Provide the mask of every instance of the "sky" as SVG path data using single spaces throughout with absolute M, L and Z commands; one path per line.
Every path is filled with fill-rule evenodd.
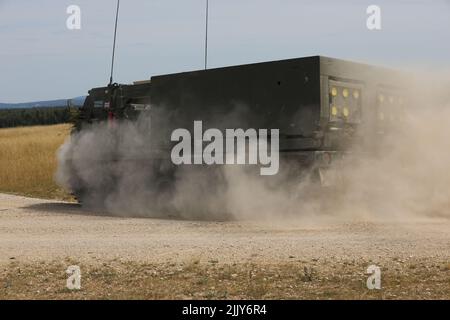
M 208 67 L 217 67 L 314 55 L 321 55 L 404 69 L 450 70 L 450 0 L 267 0 L 210 0 Z M 9 103 L 74 97 L 87 94 L 88 89 L 108 84 L 109 78 L 116 0 L 0 0 L 0 101 Z M 205 0 L 121 0 L 114 82 L 126 83 L 149 78 L 154 75 L 202 69 L 204 65 L 205 18 Z M 381 9 L 381 30 L 370 31 L 366 26 L 367 15 L 366 10 L 369 5 L 378 5 Z M 69 16 L 66 12 L 69 5 L 78 5 L 81 10 L 81 30 L 69 30 L 65 24 Z

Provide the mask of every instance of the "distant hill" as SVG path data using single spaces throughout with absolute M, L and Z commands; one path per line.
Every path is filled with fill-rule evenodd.
M 59 100 L 39 101 L 20 103 L 0 103 L 0 109 L 18 109 L 24 108 L 47 107 L 57 107 L 66 106 L 67 104 L 67 99 L 57 99 Z M 79 96 L 81 97 L 72 98 L 73 104 L 76 106 L 82 106 L 86 97 L 84 96 Z

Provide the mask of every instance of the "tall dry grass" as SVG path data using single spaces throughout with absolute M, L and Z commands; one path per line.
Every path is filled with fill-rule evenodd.
M 56 152 L 59 147 L 66 139 L 70 131 L 71 125 L 67 124 L 60 125 L 27 127 L 0 129 L 0 192 L 12 193 L 35 197 L 61 199 L 70 199 L 70 196 L 54 183 L 54 176 L 57 166 Z

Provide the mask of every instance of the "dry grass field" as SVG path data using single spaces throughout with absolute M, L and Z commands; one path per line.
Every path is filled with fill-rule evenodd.
M 57 165 L 56 153 L 58 148 L 66 139 L 70 131 L 71 124 L 62 124 L 60 125 L 25 127 L 0 129 L 0 192 L 18 194 L 34 197 L 45 198 L 63 199 L 67 200 L 71 197 L 55 184 L 54 179 L 54 175 Z
M 79 265 L 82 271 L 81 290 L 70 291 L 66 287 L 67 275 L 65 271 L 68 265 L 79 264 L 76 260 L 67 259 L 63 262 L 24 264 L 12 262 L 0 270 L 0 299 L 189 299 L 251 299 L 306 299 L 310 300 L 323 299 L 356 299 L 360 300 L 373 299 L 448 299 L 450 292 L 448 281 L 449 265 L 442 263 L 435 265 L 426 260 L 411 260 L 402 265 L 395 261 L 389 262 L 383 269 L 382 290 L 369 291 L 366 286 L 367 276 L 363 272 L 371 262 L 362 260 L 354 261 L 327 261 L 317 262 L 311 261 L 270 264 L 221 264 L 214 261 L 207 263 L 200 263 L 195 260 L 178 264 L 158 264 L 110 261 L 95 265 Z

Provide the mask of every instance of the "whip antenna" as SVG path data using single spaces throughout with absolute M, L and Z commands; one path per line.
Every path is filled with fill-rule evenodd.
M 208 50 L 208 28 L 209 4 L 209 0 L 206 0 L 206 18 L 205 25 L 206 23 L 205 30 L 205 71 L 207 68 Z
M 117 0 L 117 5 L 115 22 L 114 37 L 113 43 L 112 58 L 111 66 L 110 85 L 113 83 L 113 78 L 114 64 L 115 56 L 116 38 L 117 32 L 118 18 L 119 10 L 120 0 Z

